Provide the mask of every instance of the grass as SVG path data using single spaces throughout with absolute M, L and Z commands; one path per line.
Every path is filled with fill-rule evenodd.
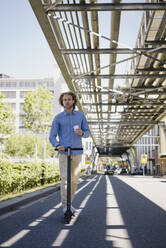
M 11 193 L 4 195 L 0 196 L 0 202 L 11 199 L 16 197 L 21 196 L 25 194 L 34 192 L 38 190 L 53 186 L 54 186 L 59 183 L 61 182 L 59 181 L 60 182 L 56 182 L 48 184 L 47 184 L 32 188 L 33 189 L 29 189 L 19 192 Z

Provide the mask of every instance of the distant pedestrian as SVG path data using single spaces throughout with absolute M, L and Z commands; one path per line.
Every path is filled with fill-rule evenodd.
M 86 174 L 89 175 L 90 175 L 91 171 L 90 165 L 88 165 L 86 169 Z
M 64 108 L 64 111 L 55 116 L 52 125 L 50 132 L 50 136 L 49 139 L 53 147 L 56 147 L 59 151 L 59 164 L 61 179 L 61 198 L 63 210 L 64 214 L 67 209 L 67 154 L 64 149 L 68 147 L 75 148 L 82 148 L 82 137 L 86 138 L 89 137 L 90 133 L 89 127 L 85 116 L 83 112 L 76 111 L 75 108 L 77 101 L 76 95 L 72 92 L 65 92 L 60 95 L 59 102 Z M 71 168 L 71 203 L 72 203 L 76 190 L 81 169 L 80 164 L 82 159 L 82 155 L 83 151 L 72 151 Z M 76 210 L 71 204 L 71 211 L 74 213 Z

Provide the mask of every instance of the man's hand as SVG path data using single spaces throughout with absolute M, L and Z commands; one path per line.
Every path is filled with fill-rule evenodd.
M 61 145 L 57 146 L 57 149 L 60 151 L 65 151 L 65 150 L 64 146 L 59 146 Z
M 75 129 L 75 133 L 76 133 L 81 136 L 83 135 L 83 131 L 82 130 L 78 128 L 79 129 Z

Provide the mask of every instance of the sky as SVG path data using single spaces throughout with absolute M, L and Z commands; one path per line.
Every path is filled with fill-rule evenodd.
M 1 0 L 0 3 L 1 12 L 0 19 L 0 29 L 1 33 L 0 44 L 0 73 L 3 73 L 15 78 L 37 78 L 60 77 L 60 73 L 58 67 L 47 42 L 30 5 L 28 0 L 7 0 L 3 1 Z M 125 19 L 120 23 L 122 23 L 120 35 L 120 41 L 127 43 L 128 47 L 134 46 L 136 39 L 136 25 L 138 29 L 140 24 L 139 21 L 141 19 L 136 12 L 131 12 L 126 15 L 122 15 L 121 19 Z M 128 29 L 127 40 L 123 39 L 126 35 Z M 104 30 L 102 27 L 103 34 L 104 36 Z M 128 18 L 132 18 L 130 22 Z M 143 3 L 143 0 L 139 1 Z
M 0 40 L 0 72 L 16 78 L 42 78 L 55 77 L 58 72 L 57 65 L 55 60 L 44 36 L 36 18 L 30 5 L 28 0 L 7 0 L 3 1 L 1 0 L 0 6 L 1 10 L 0 21 L 0 29 L 1 33 Z

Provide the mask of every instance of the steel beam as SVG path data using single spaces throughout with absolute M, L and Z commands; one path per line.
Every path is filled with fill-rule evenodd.
M 146 117 L 144 116 L 149 116 L 153 117 L 151 116 L 161 114 L 164 112 L 156 112 L 158 113 L 154 112 L 155 113 L 147 112 L 116 112 L 118 114 L 122 116 L 123 118 L 125 115 L 129 116 L 133 116 L 133 115 L 138 117 L 139 116 Z M 98 114 L 95 112 L 87 112 L 87 114 L 92 114 L 90 115 L 94 114 Z M 108 112 L 102 112 L 102 114 L 108 114 Z M 109 114 L 115 114 L 115 112 L 112 112 Z
M 127 48 L 120 48 L 114 49 L 108 48 L 110 49 L 61 49 L 59 50 L 63 53 L 61 54 L 113 54 L 111 53 L 116 54 L 131 54 L 141 52 L 145 52 L 143 53 L 149 52 L 153 49 L 149 48 L 135 48 L 131 49 Z M 165 52 L 166 50 L 166 48 L 161 48 L 160 51 Z
M 166 40 L 145 40 L 145 45 L 166 45 Z
M 96 4 L 58 4 L 52 8 L 47 8 L 46 11 L 48 13 L 53 12 L 57 12 L 77 11 L 119 11 L 130 11 L 157 10 L 166 10 L 166 3 L 100 3 Z
M 166 71 L 166 68 L 154 68 L 148 67 L 150 68 L 136 68 L 136 71 L 141 72 L 147 71 L 148 72 L 152 72 L 150 71 L 154 72 L 153 71 L 157 72 Z
M 88 121 L 88 124 L 91 125 L 113 125 L 128 126 L 132 125 L 136 126 L 140 125 L 143 126 L 154 125 L 159 123 L 155 121 L 135 121 L 137 122 L 133 121 L 119 121 L 121 122 L 113 121 Z
M 159 144 L 134 144 L 133 147 L 151 147 L 149 146 L 155 147 L 153 146 L 157 147 L 161 147 L 160 146 Z
M 109 93 L 109 89 L 108 91 L 101 91 L 97 92 L 93 91 L 95 92 L 89 91 L 81 91 L 77 92 L 77 94 L 90 95 L 94 94 L 95 95 L 101 94 L 102 95 L 115 95 L 115 93 L 111 91 Z M 152 90 L 154 91 L 149 91 L 149 92 L 145 90 L 145 92 L 142 92 L 141 90 L 140 94 L 144 94 L 157 95 L 155 94 L 161 95 L 163 94 L 164 95 L 166 94 L 166 90 L 158 91 L 157 92 L 157 88 L 156 91 Z M 139 94 L 139 91 L 131 92 L 133 91 L 125 91 L 122 93 L 131 95 L 134 94 Z M 118 94 L 117 92 L 116 94 Z
M 133 101 L 135 102 L 132 102 L 128 103 L 130 102 L 124 103 L 126 102 L 120 103 L 116 102 L 118 103 L 82 103 L 83 106 L 110 106 L 108 105 L 115 106 L 144 106 L 142 105 L 146 106 L 144 105 L 148 106 L 146 105 L 160 106 L 164 105 L 163 108 L 166 108 L 166 104 L 158 102 L 144 102 L 146 103 L 141 102 L 137 102 Z
M 153 79 L 154 77 L 154 79 L 159 78 L 164 78 L 164 79 L 166 78 L 166 74 L 143 74 L 145 75 L 141 74 L 140 75 L 138 74 L 111 74 L 107 75 L 109 74 L 104 74 L 100 75 L 79 75 L 79 79 L 81 78 L 90 80 L 91 79 L 111 79 L 109 78 L 116 79 L 134 79 L 132 78 L 138 79 L 142 79 L 149 78 Z M 78 77 L 73 75 L 72 77 L 73 79 L 77 79 Z
M 148 89 L 155 90 L 161 90 L 165 88 L 166 90 L 166 87 L 160 86 L 156 87 L 154 86 L 134 86 L 136 87 L 133 86 L 129 89 L 134 90 L 144 90 Z
M 164 111 L 160 111 L 156 113 L 157 112 L 149 112 L 149 109 L 145 108 L 142 109 L 141 107 L 141 111 L 142 112 L 130 112 L 132 111 L 128 112 L 124 111 L 126 112 L 120 112 L 116 111 L 116 112 L 111 111 L 110 113 L 113 114 L 117 114 L 126 115 L 141 114 L 143 115 L 146 114 L 144 115 L 149 114 L 147 115 L 162 114 L 163 112 Z M 90 111 L 91 112 L 87 112 L 87 114 L 97 114 L 96 112 Z M 108 114 L 108 111 L 102 111 L 102 114 Z M 131 108 L 128 110 L 140 110 L 140 109 Z
M 63 57 L 59 49 L 59 44 L 57 39 L 55 30 L 52 29 L 52 21 L 48 17 L 45 10 L 45 6 L 43 5 L 41 0 L 29 0 L 29 2 L 37 19 L 45 37 L 55 58 L 58 66 L 62 73 L 63 77 L 67 84 L 69 89 L 74 92 L 75 92 L 75 89 L 73 85 L 71 75 L 70 75 L 67 67 L 66 66 L 66 62 Z M 80 102 L 78 101 L 77 105 L 79 110 L 83 112 L 82 106 Z M 93 140 L 93 135 L 92 138 Z
M 120 119 L 116 118 L 115 120 L 115 118 L 111 118 L 110 121 L 112 122 L 116 122 L 127 121 L 128 120 L 127 116 L 126 118 L 120 118 L 122 119 L 118 118 Z M 130 121 L 133 119 L 134 123 L 135 122 L 143 121 L 145 119 L 143 118 L 138 118 L 140 116 L 136 116 L 138 117 L 136 118 L 130 118 Z M 99 120 L 96 118 L 88 118 L 88 121 L 91 122 L 96 122 Z M 108 118 L 102 118 L 103 123 L 104 121 L 108 121 Z

